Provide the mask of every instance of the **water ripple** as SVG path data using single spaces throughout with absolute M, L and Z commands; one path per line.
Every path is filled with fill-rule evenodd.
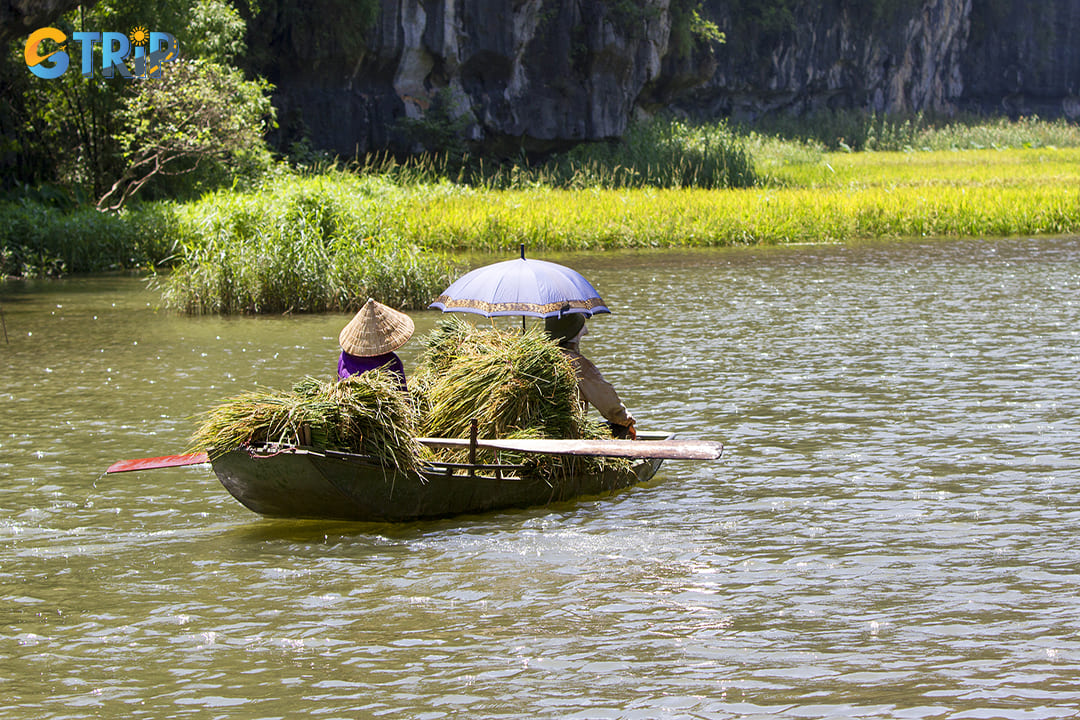
M 232 500 L 203 468 L 102 477 L 102 469 L 116 459 L 182 451 L 196 413 L 233 392 L 332 370 L 339 317 L 214 319 L 162 317 L 147 307 L 138 285 L 115 279 L 74 281 L 4 302 L 12 343 L 0 461 L 6 481 L 0 491 L 0 674 L 7 701 L 0 717 L 321 717 L 812 718 L 1067 718 L 1080 716 L 1080 570 L 1075 479 L 1080 469 L 1080 388 L 1075 381 L 1080 335 L 1080 241 L 1062 238 L 576 256 L 615 313 L 592 320 L 585 350 L 620 389 L 642 424 L 725 441 L 727 452 L 719 463 L 668 463 L 654 481 L 610 497 L 532 510 L 400 525 L 261 521 Z M 433 326 L 435 315 L 417 314 L 418 335 Z

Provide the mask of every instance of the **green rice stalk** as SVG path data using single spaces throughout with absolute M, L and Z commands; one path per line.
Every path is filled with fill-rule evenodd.
M 477 420 L 482 437 L 511 437 L 521 431 L 538 432 L 541 437 L 579 438 L 585 426 L 584 410 L 578 400 L 576 375 L 566 356 L 537 327 L 523 334 L 475 328 L 465 321 L 451 317 L 428 337 L 419 372 L 428 376 L 425 381 L 427 412 L 422 420 L 422 431 L 433 436 L 450 437 L 468 437 L 472 418 Z
M 421 411 L 420 432 L 435 437 L 469 438 L 472 419 L 476 419 L 480 438 L 611 438 L 605 424 L 590 419 L 579 397 L 576 374 L 569 360 L 539 327 L 522 333 L 479 328 L 451 315 L 425 338 L 425 350 L 411 383 L 415 406 Z M 631 466 L 630 460 L 606 458 L 578 458 L 500 452 L 501 460 L 525 465 L 529 474 L 556 480 L 560 474 Z M 463 462 L 467 450 L 440 450 L 437 457 L 450 461 Z M 477 457 L 484 462 L 492 462 L 496 453 L 482 451 Z
M 351 452 L 375 457 L 386 466 L 404 470 L 414 470 L 427 452 L 416 440 L 416 416 L 407 399 L 400 391 L 396 377 L 379 369 L 339 381 L 323 382 L 309 376 L 287 391 L 251 391 L 233 398 L 203 414 L 203 420 L 192 439 L 193 449 L 206 451 L 213 458 L 247 444 L 265 442 L 301 446 L 309 436 L 311 445 L 317 448 Z

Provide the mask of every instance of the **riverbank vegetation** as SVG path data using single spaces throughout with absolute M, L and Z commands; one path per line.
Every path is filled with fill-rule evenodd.
M 457 251 L 511 252 L 522 242 L 532 251 L 842 241 L 866 238 L 928 236 L 994 236 L 1080 233 L 1080 132 L 1074 123 L 1033 119 L 956 122 L 936 125 L 930 120 L 832 117 L 835 135 L 826 136 L 827 121 L 808 120 L 801 127 L 748 130 L 721 123 L 699 126 L 679 121 L 656 121 L 636 128 L 622 143 L 584 147 L 544 162 L 449 162 L 446 157 L 426 156 L 402 162 L 386 155 L 348 163 L 313 156 L 302 164 L 277 164 L 256 186 L 210 192 L 194 201 L 135 202 L 116 213 L 101 213 L 85 206 L 62 208 L 28 196 L 0 203 L 0 263 L 5 274 L 48 274 L 137 267 L 162 273 L 157 281 L 167 305 L 188 312 L 292 312 L 354 309 L 370 295 L 402 307 L 424 307 L 457 273 L 451 259 Z
M 423 251 L 401 232 L 409 224 L 400 201 L 404 190 L 377 178 L 338 173 L 309 176 L 284 175 L 266 182 L 259 190 L 247 192 L 218 191 L 195 202 L 172 205 L 173 234 L 176 258 L 170 262 L 173 270 L 157 279 L 167 306 L 189 313 L 258 313 L 355 311 L 371 296 L 394 307 L 423 308 L 454 279 L 453 264 L 441 254 Z

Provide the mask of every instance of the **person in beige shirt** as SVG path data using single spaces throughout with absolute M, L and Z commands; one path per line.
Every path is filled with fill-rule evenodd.
M 584 314 L 579 313 L 564 313 L 560 316 L 545 318 L 545 329 L 550 337 L 558 343 L 561 350 L 570 360 L 577 375 L 579 392 L 583 401 L 593 405 L 610 424 L 615 437 L 636 439 L 635 419 L 622 402 L 614 387 L 605 380 L 595 365 L 580 353 L 579 346 L 580 339 L 587 333 Z

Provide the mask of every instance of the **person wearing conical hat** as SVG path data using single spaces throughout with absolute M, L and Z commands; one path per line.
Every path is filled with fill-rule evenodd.
M 561 312 L 559 316 L 545 318 L 545 330 L 571 362 L 577 376 L 579 393 L 583 402 L 593 405 L 608 422 L 615 437 L 636 439 L 635 419 L 623 403 L 614 387 L 604 379 L 598 368 L 587 358 L 580 353 L 579 346 L 580 340 L 587 332 L 584 314 Z
M 402 391 L 406 389 L 405 370 L 402 362 L 395 352 L 409 340 L 414 331 L 414 322 L 408 315 L 369 298 L 365 304 L 339 334 L 339 344 L 342 349 L 338 366 L 338 378 L 342 379 L 378 368 L 385 368 L 398 375 Z

